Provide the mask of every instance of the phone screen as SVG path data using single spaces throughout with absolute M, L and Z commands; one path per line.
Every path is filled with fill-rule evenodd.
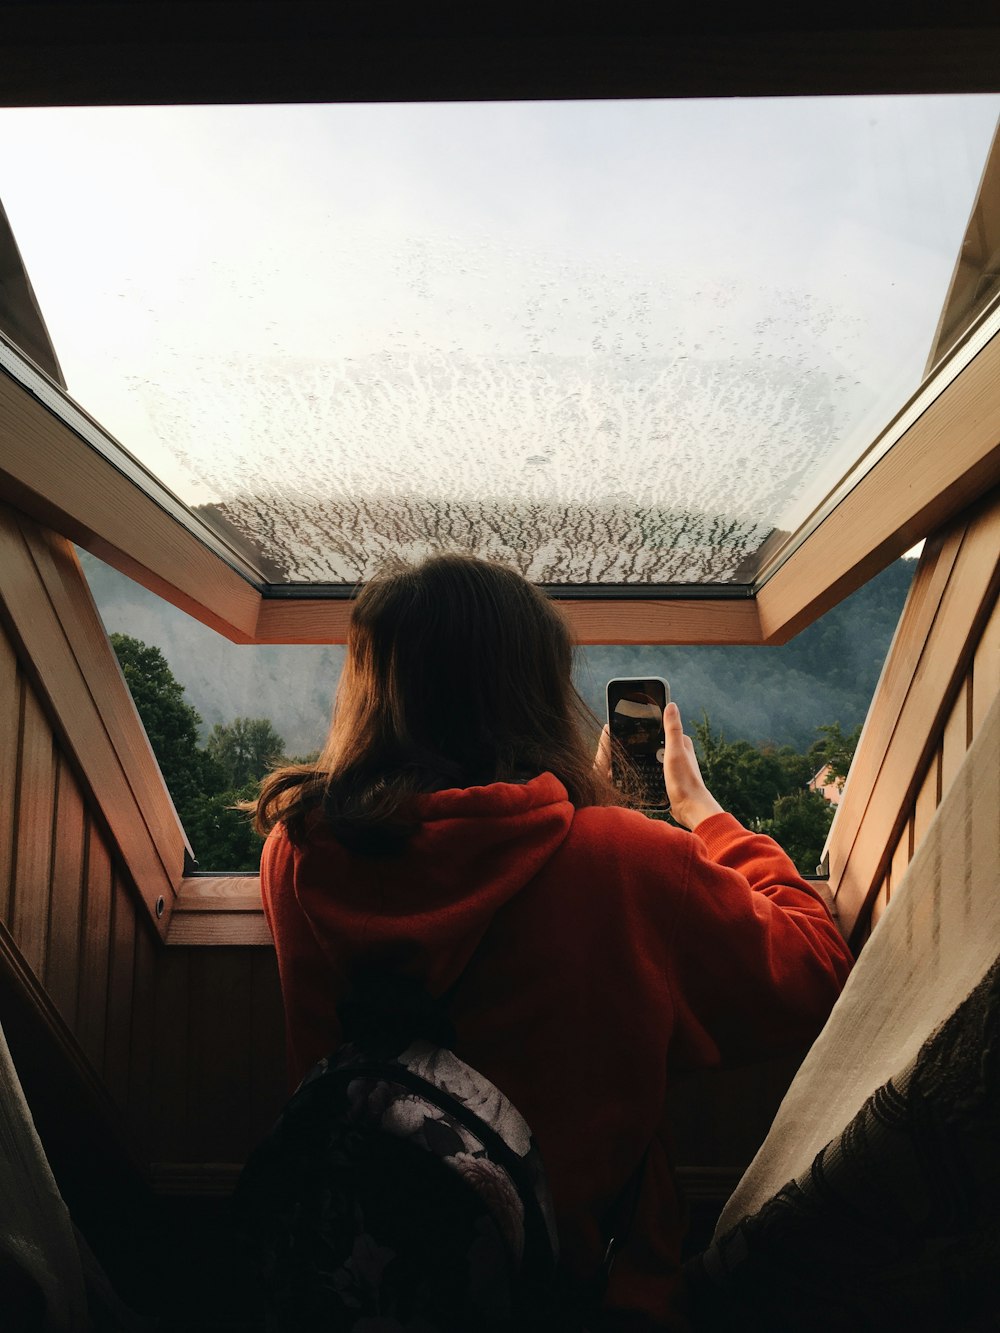
M 665 810 L 668 804 L 664 785 L 662 765 L 664 740 L 663 713 L 670 696 L 667 682 L 661 678 L 619 678 L 607 682 L 608 719 L 612 742 L 612 777 L 618 783 L 622 783 L 624 765 L 631 771 L 632 783 L 637 784 L 639 804 L 644 808 Z

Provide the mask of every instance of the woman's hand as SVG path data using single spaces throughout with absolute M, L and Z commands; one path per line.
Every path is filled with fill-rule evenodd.
M 670 702 L 664 711 L 664 725 L 665 741 L 663 767 L 664 777 L 671 814 L 679 823 L 690 829 L 714 814 L 722 813 L 723 809 L 707 789 L 703 779 L 691 739 L 684 733 L 677 704 Z

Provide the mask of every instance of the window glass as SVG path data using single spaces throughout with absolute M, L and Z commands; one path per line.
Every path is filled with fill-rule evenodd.
M 268 583 L 353 584 L 389 558 L 456 548 L 507 559 L 539 583 L 749 583 L 767 537 L 794 529 L 918 386 L 967 223 L 1000 99 L 969 96 L 388 106 L 7 109 L 0 112 L 0 190 L 73 397 L 202 517 L 242 548 Z
M 236 645 L 79 548 L 78 556 L 195 857 L 199 871 L 257 871 L 261 845 L 244 814 L 233 809 L 235 803 L 254 797 L 260 778 L 279 762 L 309 759 L 324 741 L 345 650 L 341 646 L 303 647 Z

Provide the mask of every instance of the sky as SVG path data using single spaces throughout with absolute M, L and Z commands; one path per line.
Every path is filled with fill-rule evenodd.
M 17 109 L 0 110 L 0 192 L 73 396 L 188 504 L 217 505 L 282 577 L 349 581 L 364 575 L 368 537 L 380 557 L 394 544 L 418 555 L 427 530 L 444 544 L 471 541 L 500 556 L 525 543 L 496 531 L 505 512 L 538 515 L 525 573 L 594 575 L 598 543 L 574 564 L 559 532 L 582 507 L 634 526 L 620 539 L 675 552 L 632 567 L 636 577 L 730 576 L 773 526 L 790 528 L 918 386 L 1000 109 L 1000 98 L 986 96 L 444 105 Z M 729 545 L 721 559 L 706 555 L 722 523 Z M 369 501 L 358 532 L 354 499 Z

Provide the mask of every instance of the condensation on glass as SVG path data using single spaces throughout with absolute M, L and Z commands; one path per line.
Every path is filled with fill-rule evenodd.
M 243 550 L 270 583 L 355 584 L 390 559 L 459 548 L 510 561 L 536 581 L 563 584 L 719 584 L 752 582 L 765 541 L 796 528 L 921 382 L 1000 108 L 996 96 L 477 105 L 44 109 L 0 111 L 0 190 L 72 395 L 186 504 Z

